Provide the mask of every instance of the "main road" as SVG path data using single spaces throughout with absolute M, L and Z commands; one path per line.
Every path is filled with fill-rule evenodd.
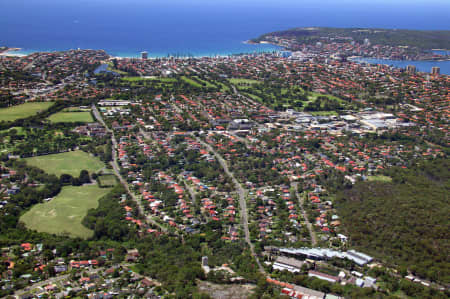
M 239 201 L 241 217 L 240 216 L 242 226 L 244 231 L 245 240 L 249 246 L 252 254 L 255 258 L 257 262 L 260 272 L 265 273 L 264 269 L 261 264 L 254 250 L 254 246 L 250 239 L 250 235 L 248 225 L 248 214 L 246 200 L 246 191 L 238 181 L 235 177 L 233 173 L 230 171 L 226 162 L 221 155 L 214 150 L 212 146 L 206 143 L 198 137 L 195 137 L 198 142 L 208 149 L 209 152 L 213 153 L 219 162 L 219 163 L 224 170 L 227 175 L 231 178 L 235 187 L 239 197 Z
M 311 241 L 312 246 L 315 247 L 317 244 L 317 238 L 314 230 L 311 223 L 309 222 L 307 214 L 304 208 L 304 198 L 299 195 L 297 189 L 298 191 L 298 182 L 294 182 L 293 181 L 292 186 L 295 190 L 295 194 L 298 200 L 302 215 L 305 220 L 306 225 L 310 235 Z
M 103 119 L 100 113 L 95 105 L 92 105 L 92 110 L 95 117 L 106 129 L 111 135 L 111 139 L 113 147 L 112 150 L 112 159 L 111 164 L 113 168 L 114 174 L 118 177 L 120 182 L 124 187 L 132 199 L 137 205 L 140 214 L 144 216 L 147 222 L 148 223 L 153 225 L 159 227 L 162 231 L 167 233 L 168 229 L 157 222 L 150 216 L 146 214 L 141 200 L 131 191 L 127 182 L 120 173 L 120 168 L 117 161 L 117 155 L 116 150 L 118 146 L 114 133 L 106 124 Z
M 34 289 L 43 287 L 51 284 L 55 284 L 62 281 L 66 280 L 70 278 L 70 274 L 66 274 L 64 275 L 52 277 L 42 281 L 33 284 L 23 289 L 17 290 L 14 294 L 15 298 L 19 298 L 23 295 L 28 293 L 32 290 Z M 103 272 L 107 269 L 103 267 L 98 268 L 85 270 L 89 275 L 94 274 L 99 272 Z

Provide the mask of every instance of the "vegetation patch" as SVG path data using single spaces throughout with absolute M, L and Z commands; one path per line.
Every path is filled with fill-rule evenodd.
M 336 116 L 339 114 L 335 111 L 312 111 L 314 112 L 309 112 L 311 115 L 316 116 Z
M 430 162 L 426 162 L 412 169 L 393 168 L 385 174 L 392 178 L 392 182 L 373 181 L 369 182 L 359 182 L 350 189 L 343 192 L 337 197 L 337 207 L 344 226 L 350 238 L 351 245 L 380 259 L 409 270 L 414 274 L 429 279 L 446 283 L 450 283 L 450 260 L 448 254 L 450 247 L 450 242 L 448 236 L 450 229 L 449 214 L 450 216 L 449 197 L 450 162 L 444 158 Z
M 214 83 L 218 85 L 219 86 L 220 86 L 221 89 L 219 90 L 222 92 L 226 92 L 230 91 L 230 87 L 223 83 L 218 81 L 217 81 Z
M 93 235 L 93 231 L 82 225 L 82 219 L 86 216 L 89 209 L 94 209 L 98 207 L 98 200 L 109 192 L 111 189 L 100 188 L 95 185 L 87 185 L 79 187 L 69 186 L 63 187 L 62 191 L 51 201 L 33 206 L 28 212 L 23 215 L 20 219 L 28 228 L 39 232 L 43 232 L 60 235 L 68 235 L 73 237 L 88 238 Z
M 217 86 L 206 80 L 200 79 L 199 77 L 195 76 L 195 80 L 199 82 L 207 88 L 217 88 Z
M 315 28 L 294 28 L 286 30 L 265 34 L 254 40 L 256 42 L 266 40 L 268 35 L 286 38 L 295 38 L 299 44 L 314 44 L 327 38 L 333 37 L 335 39 L 351 37 L 360 44 L 368 37 L 373 44 L 380 44 L 394 46 L 401 46 L 418 47 L 422 49 L 450 49 L 450 32 L 445 30 L 438 30 L 434 31 L 428 30 L 381 29 L 357 28 L 341 28 L 317 27 Z
M 230 81 L 230 83 L 238 85 L 249 85 L 261 83 L 260 81 L 251 79 L 236 78 L 232 78 L 228 80 Z
M 39 168 L 50 174 L 54 174 L 58 176 L 64 174 L 68 174 L 74 177 L 76 177 L 80 174 L 81 170 L 86 170 L 90 172 L 90 173 L 95 172 L 103 168 L 105 165 L 98 159 L 89 154 L 82 151 L 72 151 L 63 153 L 33 157 L 25 159 L 26 163 Z
M 111 187 L 116 185 L 117 181 L 115 175 L 111 174 L 106 174 L 98 177 L 98 180 L 100 187 Z
M 54 102 L 31 102 L 23 104 L 0 109 L 0 120 L 5 121 L 14 121 L 18 119 L 26 118 L 37 114 L 46 110 L 52 106 Z
M 24 128 L 22 127 L 11 127 L 11 128 L 3 130 L 0 131 L 1 134 L 8 133 L 6 134 L 21 135 L 26 135 L 26 132 Z
M 315 92 L 308 92 L 308 99 L 311 101 L 313 101 L 320 97 L 325 97 L 329 99 L 330 100 L 335 100 L 341 103 L 342 101 L 343 103 L 342 99 L 339 98 L 335 96 L 327 94 L 323 94 Z
M 130 82 L 136 82 L 148 80 L 163 80 L 168 78 L 163 78 L 153 77 L 147 76 L 149 77 L 135 76 L 125 76 L 127 77 L 123 77 L 122 80 Z M 176 79 L 174 79 L 172 80 L 176 81 Z M 171 81 L 166 81 L 169 82 L 173 82 Z
M 182 76 L 181 79 L 185 82 L 195 87 L 201 88 L 203 86 L 198 82 L 193 80 L 185 76 Z
M 254 100 L 261 102 L 263 102 L 263 101 L 259 96 L 249 93 L 242 93 L 245 95 L 249 97 Z
M 252 294 L 256 287 L 255 285 L 247 284 L 216 284 L 211 282 L 199 280 L 197 282 L 199 290 L 207 294 L 213 298 L 223 298 L 232 299 L 249 298 Z
M 380 175 L 376 175 L 378 176 L 369 176 L 367 177 L 368 181 L 372 181 L 387 182 L 392 182 L 392 178 L 388 176 Z
M 93 122 L 94 120 L 90 112 L 60 112 L 53 114 L 49 117 L 47 118 L 53 123 L 61 123 L 82 122 Z
M 132 207 L 133 213 L 137 213 L 136 203 L 133 200 L 129 199 L 124 202 L 119 202 L 119 200 L 126 191 L 122 185 L 118 184 L 106 195 L 100 198 L 98 202 L 98 207 L 89 210 L 82 222 L 87 228 L 92 229 L 94 233 L 93 238 L 98 239 L 110 239 L 116 241 L 126 241 L 132 239 L 137 235 L 136 226 L 131 225 L 125 218 L 127 214 L 124 214 L 124 205 Z M 137 215 L 135 214 L 130 217 L 137 217 Z

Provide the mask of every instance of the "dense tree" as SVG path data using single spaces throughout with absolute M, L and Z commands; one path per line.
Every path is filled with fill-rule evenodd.
M 435 281 L 450 282 L 450 260 L 448 254 L 450 247 L 448 236 L 450 230 L 449 213 L 449 191 L 450 165 L 448 159 L 440 159 L 433 161 L 426 161 L 411 169 L 393 168 L 385 173 L 394 180 L 390 182 L 358 182 L 352 188 L 341 192 L 337 199 L 337 207 L 345 228 L 349 235 L 352 244 L 364 251 L 390 263 L 405 267 L 414 274 Z

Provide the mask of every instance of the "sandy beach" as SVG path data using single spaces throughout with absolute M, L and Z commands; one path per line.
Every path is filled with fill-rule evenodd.
M 23 49 L 19 48 L 8 48 L 7 50 L 1 53 L 0 52 L 0 56 L 15 57 L 20 57 L 27 56 L 26 54 L 14 53 Z

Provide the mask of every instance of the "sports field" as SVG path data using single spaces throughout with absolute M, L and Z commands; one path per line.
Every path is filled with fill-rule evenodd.
M 93 235 L 93 231 L 82 225 L 82 221 L 86 215 L 88 210 L 94 208 L 98 208 L 98 200 L 109 192 L 112 189 L 100 188 L 96 185 L 88 185 L 79 187 L 69 186 L 64 187 L 58 195 L 51 201 L 33 206 L 28 212 L 21 216 L 20 221 L 24 223 L 27 228 L 41 232 L 61 235 L 66 234 L 73 237 L 88 238 Z
M 67 152 L 63 153 L 27 158 L 25 160 L 28 165 L 34 166 L 39 168 L 50 174 L 54 174 L 58 176 L 64 174 L 68 174 L 77 177 L 80 175 L 81 170 L 86 170 L 90 173 L 95 172 L 101 169 L 105 166 L 103 162 L 87 153 L 78 150 L 78 151 Z
M 92 122 L 94 121 L 90 112 L 60 112 L 53 114 L 47 118 L 53 123 L 60 123 L 81 122 Z
M 32 102 L 5 108 L 0 108 L 0 121 L 13 121 L 15 120 L 29 117 L 46 110 L 53 105 L 53 102 Z

